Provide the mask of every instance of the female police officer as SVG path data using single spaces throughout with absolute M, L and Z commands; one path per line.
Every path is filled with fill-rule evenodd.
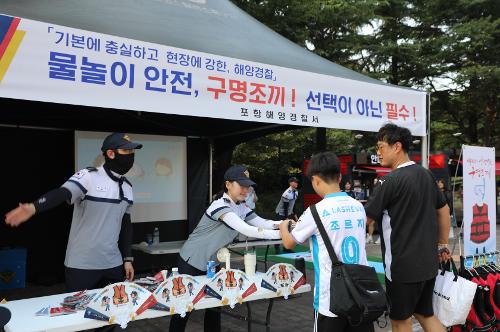
M 217 251 L 231 242 L 240 233 L 250 237 L 266 239 L 280 239 L 279 228 L 279 221 L 266 220 L 256 215 L 254 211 L 249 208 L 243 203 L 250 186 L 256 184 L 249 177 L 248 171 L 244 166 L 234 165 L 225 172 L 223 190 L 209 206 L 198 224 L 181 249 L 178 265 L 180 273 L 185 273 L 191 275 L 205 275 L 208 260 L 215 260 Z M 220 331 L 220 311 L 206 310 L 204 322 L 205 331 Z M 175 315 L 171 318 L 170 327 L 170 332 L 184 331 L 189 315 L 182 319 L 179 315 Z

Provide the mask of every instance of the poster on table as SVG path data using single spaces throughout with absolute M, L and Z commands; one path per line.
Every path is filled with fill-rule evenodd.
M 228 305 L 232 308 L 234 308 L 236 303 L 241 303 L 250 295 L 257 291 L 257 287 L 252 278 L 248 277 L 245 272 L 235 269 L 222 269 L 208 282 L 205 288 L 205 292 L 208 296 L 216 298 L 220 300 L 222 305 Z
M 305 284 L 306 280 L 304 275 L 291 264 L 282 263 L 278 263 L 270 267 L 263 278 L 262 277 L 261 287 L 276 293 L 277 296 L 283 296 L 286 300 L 290 294 L 294 294 L 295 290 L 301 286 Z
M 185 318 L 187 312 L 189 312 L 193 310 L 195 304 L 205 296 L 203 286 L 205 285 L 190 275 L 183 274 L 182 274 L 169 277 L 164 280 L 153 293 L 158 303 L 151 309 L 158 310 L 168 311 L 172 314 L 178 314 Z M 163 277 L 165 277 L 165 271 L 163 272 Z
M 183 115 L 278 124 L 377 131 L 385 122 L 390 121 L 410 129 L 415 136 L 423 136 L 426 132 L 426 93 L 382 84 L 376 84 L 287 68 L 130 39 L 33 20 L 0 14 L 0 97 L 67 104 Z
M 487 254 L 496 252 L 496 193 L 495 164 L 495 149 L 488 147 L 480 147 L 463 145 L 463 204 L 464 252 L 466 256 Z M 495 255 L 487 255 L 481 257 L 481 264 L 486 260 L 494 260 Z M 474 259 L 467 259 L 466 264 L 469 266 L 474 263 Z
M 121 282 L 106 286 L 89 304 L 83 317 L 87 318 L 106 321 L 110 324 L 119 324 L 122 328 L 126 328 L 127 324 L 136 317 L 156 303 L 154 296 L 149 291 L 142 287 L 133 283 L 127 282 Z

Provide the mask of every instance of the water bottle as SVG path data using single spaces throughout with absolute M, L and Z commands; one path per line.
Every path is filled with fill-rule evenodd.
M 157 227 L 154 228 L 153 237 L 153 242 L 154 244 L 158 244 L 160 241 L 160 235 L 159 228 Z
M 173 267 L 171 271 L 171 276 L 175 276 L 179 274 L 178 269 L 177 267 Z

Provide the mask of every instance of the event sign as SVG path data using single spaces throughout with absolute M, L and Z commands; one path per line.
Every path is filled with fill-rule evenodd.
M 387 120 L 409 128 L 414 135 L 421 136 L 426 135 L 426 94 L 420 91 L 380 84 L 375 84 L 259 63 L 135 40 L 0 14 L 0 97 L 99 107 L 269 123 L 370 131 L 377 131 Z
M 465 255 L 479 255 L 483 254 L 494 253 L 496 249 L 496 213 L 495 188 L 496 184 L 495 179 L 495 149 L 488 147 L 480 147 L 463 145 L 463 212 L 464 234 L 464 249 Z

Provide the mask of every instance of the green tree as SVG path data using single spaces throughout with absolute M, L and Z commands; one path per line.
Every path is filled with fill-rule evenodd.
M 477 0 L 475 1 L 458 1 L 447 9 L 447 15 L 435 17 L 433 24 L 442 31 L 432 38 L 443 45 L 442 50 L 436 54 L 436 66 L 442 69 L 441 75 L 436 77 L 448 81 L 444 88 L 439 89 L 434 86 L 433 102 L 434 109 L 439 110 L 435 120 L 445 123 L 465 134 L 464 140 L 468 143 L 490 146 L 495 145 L 500 148 L 498 139 L 500 124 L 498 113 L 500 104 L 500 34 L 500 2 L 493 0 Z M 436 1 L 436 6 L 446 6 L 446 1 Z M 448 130 L 438 134 L 447 135 Z
M 436 150 L 444 148 L 453 141 L 451 133 L 462 132 L 461 140 L 466 143 L 500 146 L 498 138 L 499 118 L 498 114 L 500 86 L 500 30 L 499 26 L 500 0 L 459 0 L 451 3 L 445 0 L 326 1 L 276 0 L 232 0 L 239 6 L 268 26 L 297 44 L 312 49 L 316 53 L 330 60 L 393 84 L 426 90 L 432 93 L 431 114 L 431 141 Z
M 373 19 L 375 9 L 378 1 L 374 0 L 313 0 L 309 1 L 297 0 L 233 0 L 231 1 L 261 22 L 290 40 L 304 47 L 308 47 L 320 56 L 340 64 L 352 67 L 358 65 L 353 57 L 360 52 L 365 37 L 358 32 Z

